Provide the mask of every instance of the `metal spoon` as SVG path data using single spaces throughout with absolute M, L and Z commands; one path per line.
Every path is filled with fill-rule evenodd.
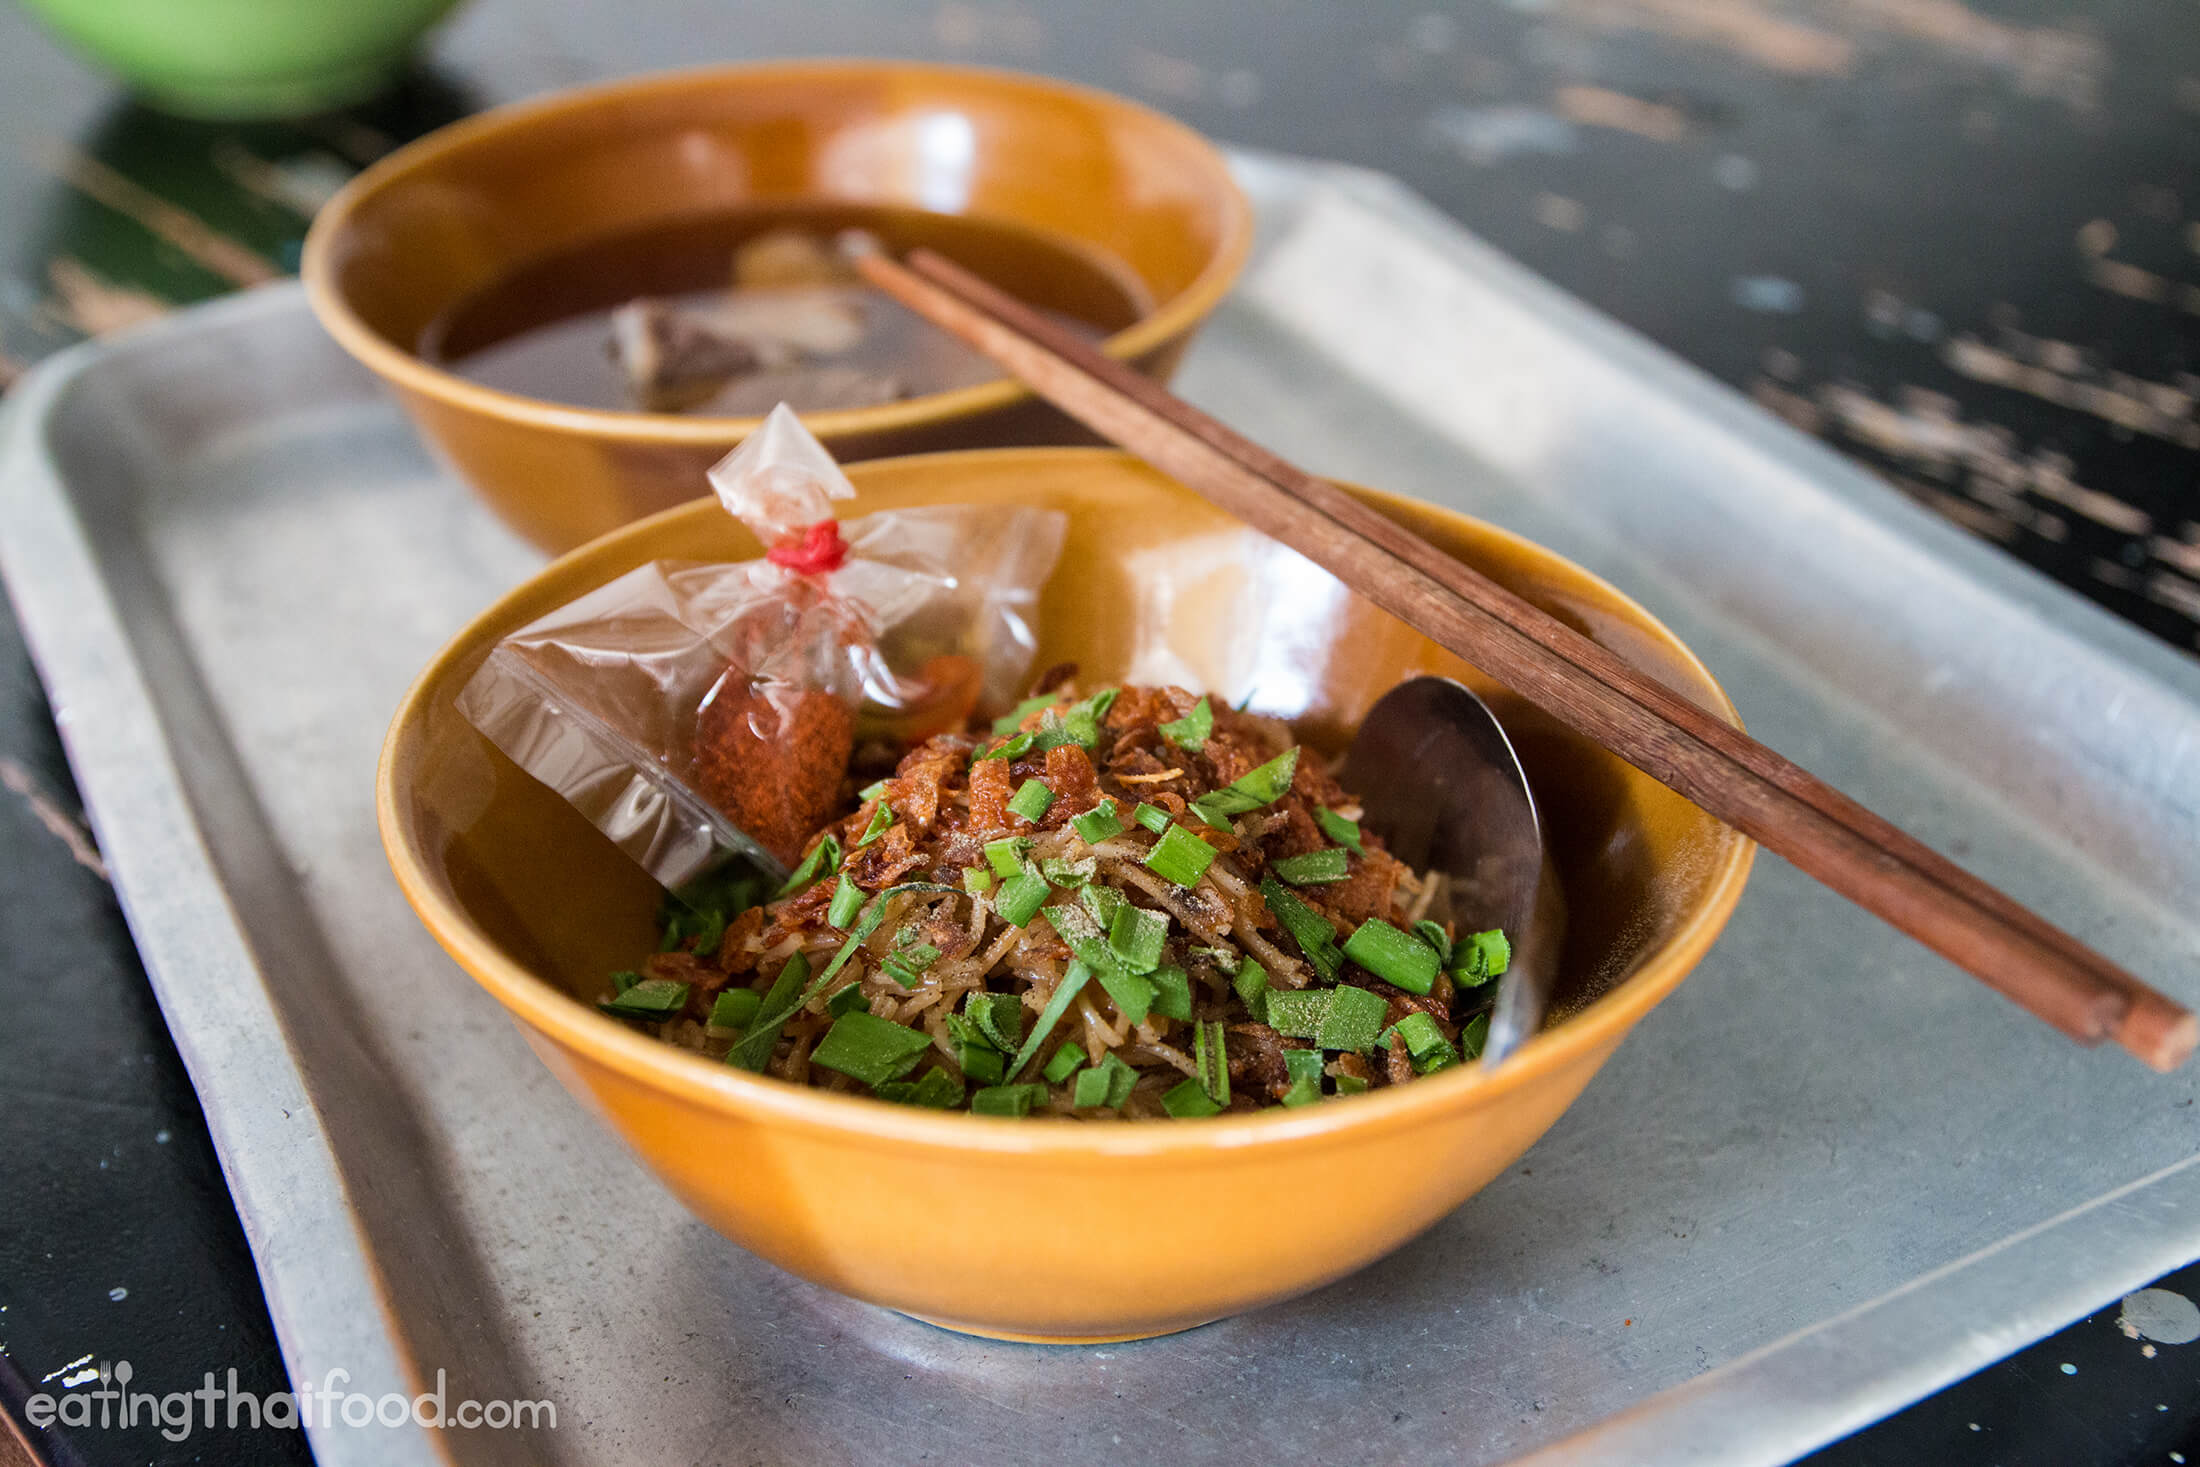
M 1450 913 L 1463 933 L 1501 927 L 1512 945 L 1511 963 L 1501 980 L 1481 1058 L 1483 1065 L 1499 1064 L 1539 1029 L 1550 1002 L 1564 925 L 1564 902 L 1547 852 L 1534 800 L 1512 745 L 1492 712 L 1475 693 L 1453 680 L 1426 676 L 1405 681 L 1380 698 L 1363 719 L 1340 774 L 1341 782 L 1363 801 L 1363 824 L 1385 841 L 1392 854 L 1418 871 L 1440 870 L 1452 876 Z

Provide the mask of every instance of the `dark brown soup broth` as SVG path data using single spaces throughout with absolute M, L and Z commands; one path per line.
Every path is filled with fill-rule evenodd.
M 678 403 L 689 414 L 760 415 L 781 400 L 806 411 L 865 405 L 982 383 L 1001 376 L 997 366 L 866 284 L 732 289 L 735 253 L 752 238 L 793 229 L 827 240 L 847 229 L 866 231 L 896 255 L 921 245 L 954 260 L 1094 340 L 1131 325 L 1152 307 L 1142 284 L 1126 266 L 1084 247 L 1001 222 L 895 207 L 813 202 L 761 205 L 680 220 L 598 240 L 524 266 L 461 301 L 427 328 L 417 348 L 423 358 L 491 388 L 553 402 L 609 410 L 664 409 L 664 401 L 640 397 L 611 351 L 613 311 L 640 297 L 659 300 L 678 313 L 821 308 L 862 322 L 852 345 L 745 372 Z

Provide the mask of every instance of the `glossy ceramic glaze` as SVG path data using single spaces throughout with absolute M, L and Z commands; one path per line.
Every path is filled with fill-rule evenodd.
M 772 200 L 827 198 L 998 218 L 1110 256 L 1141 279 L 1156 308 L 1105 344 L 1109 353 L 1166 378 L 1196 328 L 1234 281 L 1249 247 L 1252 217 L 1219 152 L 1193 132 L 1136 104 L 1068 84 L 1006 73 L 883 62 L 828 62 L 713 69 L 628 80 L 491 112 L 441 130 L 372 167 L 320 212 L 307 241 L 302 271 L 316 313 L 341 344 L 390 383 L 416 422 L 508 522 L 537 543 L 558 551 L 693 496 L 704 468 L 754 429 L 758 420 L 587 410 L 496 392 L 423 362 L 412 349 L 431 320 L 523 262 L 657 222 Z M 951 447 L 1090 440 L 1065 418 L 1006 380 L 868 409 L 815 414 L 805 421 L 844 460 Z
M 1452 1210 L 1525 1151 L 1572 1101 L 1633 1025 L 1701 958 L 1740 896 L 1754 847 L 1679 798 L 1506 695 L 1404 625 L 1126 455 L 1087 448 L 933 455 L 854 465 L 851 513 L 938 502 L 1035 503 L 1070 513 L 1068 546 L 1040 606 L 1041 665 L 1075 660 L 1088 681 L 1172 679 L 1299 720 L 1311 743 L 1337 749 L 1360 713 L 1398 679 L 1423 671 L 1463 677 L 1492 697 L 1542 801 L 1574 919 L 1561 965 L 1562 1017 L 1494 1072 L 1469 1065 L 1403 1087 L 1288 1111 L 1176 1124 L 1015 1121 L 920 1111 L 759 1078 L 659 1043 L 594 1012 L 606 976 L 652 946 L 656 887 L 575 813 L 493 751 L 453 710 L 454 696 L 498 636 L 647 560 L 752 557 L 759 547 L 712 502 L 696 502 L 622 530 L 558 561 L 485 612 L 429 666 L 397 714 L 380 767 L 379 816 L 390 861 L 409 900 L 443 946 L 512 1013 L 537 1053 L 697 1214 L 744 1247 L 818 1284 L 963 1330 L 1032 1340 L 1108 1340 L 1173 1331 L 1289 1296 L 1363 1266 Z M 1705 669 L 1639 607 L 1577 567 L 1490 526 L 1410 500 L 1357 491 L 1392 516 L 1726 717 L 1733 711 Z

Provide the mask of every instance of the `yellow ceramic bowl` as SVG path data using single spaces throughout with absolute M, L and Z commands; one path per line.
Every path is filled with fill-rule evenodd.
M 420 428 L 511 525 L 544 548 L 561 552 L 624 523 L 693 498 L 704 470 L 761 420 L 580 409 L 493 390 L 431 365 L 414 352 L 425 328 L 460 300 L 523 265 L 605 237 L 757 202 L 828 201 L 912 207 L 1008 222 L 1108 259 L 1138 276 L 1155 309 L 1105 343 L 1108 353 L 1162 379 L 1240 271 L 1251 240 L 1251 212 L 1219 153 L 1195 132 L 1131 102 L 1057 81 L 990 71 L 883 62 L 817 62 L 709 69 L 625 80 L 489 112 L 438 131 L 371 167 L 319 213 L 306 242 L 302 271 L 314 311 L 343 347 L 388 382 Z M 1005 380 L 867 409 L 807 414 L 804 421 L 844 460 L 937 449 L 1092 440 L 1061 414 Z
M 398 711 L 381 765 L 378 817 L 402 890 L 433 934 L 512 1014 L 537 1053 L 697 1214 L 744 1247 L 820 1285 L 970 1332 L 1051 1341 L 1100 1341 L 1170 1332 L 1290 1296 L 1357 1269 L 1431 1225 L 1498 1174 L 1550 1127 L 1637 1021 L 1678 984 L 1720 931 L 1743 887 L 1754 847 L 1661 786 L 1509 698 L 1496 697 L 1542 800 L 1573 914 L 1563 969 L 1571 992 L 1593 995 L 1490 1074 L 1471 1064 L 1392 1090 L 1256 1115 L 1177 1123 L 1019 1121 L 922 1111 L 758 1077 L 657 1042 L 593 1010 L 608 975 L 654 947 L 655 886 L 566 805 L 491 749 L 454 710 L 453 699 L 497 637 L 648 560 L 750 558 L 759 547 L 713 503 L 697 502 L 629 527 L 561 559 L 482 614 L 429 666 Z M 1067 448 L 949 454 L 855 464 L 853 513 L 942 501 L 1048 505 L 1070 513 L 1068 547 L 1041 603 L 1039 664 L 1076 661 L 1091 683 L 1167 675 L 1304 720 L 1312 742 L 1335 745 L 1374 698 L 1403 677 L 1430 671 L 1489 685 L 1420 635 L 1125 454 Z M 1488 525 L 1411 500 L 1355 490 L 1385 512 L 1729 719 L 1733 709 L 1702 665 L 1639 606 L 1571 563 Z

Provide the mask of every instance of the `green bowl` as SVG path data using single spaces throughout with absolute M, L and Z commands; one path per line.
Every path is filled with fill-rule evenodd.
M 25 6 L 72 46 L 118 75 L 154 107 L 188 116 L 235 119 L 298 115 L 335 108 L 371 96 L 392 80 L 415 40 L 457 0 L 24 0 Z

